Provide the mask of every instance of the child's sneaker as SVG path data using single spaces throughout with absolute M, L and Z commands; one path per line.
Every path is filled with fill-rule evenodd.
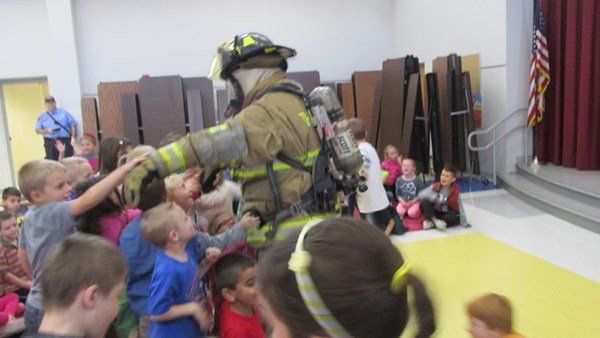
M 435 228 L 435 227 L 434 223 L 430 220 L 425 220 L 423 223 L 423 229 L 426 230 L 432 229 Z
M 438 219 L 436 219 L 433 221 L 436 228 L 440 230 L 445 230 L 447 227 L 447 225 L 445 221 Z

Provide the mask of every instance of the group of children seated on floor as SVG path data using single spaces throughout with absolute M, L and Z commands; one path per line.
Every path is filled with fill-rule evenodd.
M 241 198 L 238 187 L 221 177 L 217 189 L 209 194 L 199 195 L 198 169 L 149 182 L 137 210 L 127 209 L 120 197 L 119 187 L 128 172 L 147 157 L 154 148 L 145 146 L 133 149 L 124 139 L 109 139 L 105 148 L 100 143 L 100 166 L 97 174 L 91 164 L 66 158 L 61 162 L 38 160 L 27 163 L 19 171 L 20 192 L 17 188 L 5 188 L 2 203 L 5 209 L 0 214 L 1 249 L 0 254 L 0 323 L 7 323 L 24 313 L 27 337 L 200 337 L 212 334 L 222 337 L 280 337 L 333 335 L 328 326 L 317 320 L 298 283 L 299 272 L 291 269 L 298 247 L 298 232 L 261 252 L 259 264 L 255 261 L 256 254 L 245 245 L 245 232 L 259 226 L 260 220 L 250 214 L 236 219 L 232 202 Z M 414 275 L 398 250 L 381 231 L 367 223 L 348 217 L 322 221 L 303 234 L 303 251 L 313 257 L 304 261 L 320 291 L 320 297 L 349 337 L 398 337 L 406 327 L 409 311 L 417 310 L 421 335 L 426 336 L 435 330 L 433 307 L 422 282 Z M 473 336 L 482 337 L 488 332 L 510 334 L 510 305 L 503 299 L 500 315 L 495 298 L 468 307 Z M 401 193 L 400 199 L 409 214 L 415 198 Z M 417 178 L 408 167 L 402 175 L 403 182 L 414 182 Z M 453 176 L 447 176 L 438 187 L 439 192 L 452 186 Z M 417 301 L 415 309 L 408 305 L 408 288 Z M 27 213 L 21 202 L 21 192 L 31 205 Z M 441 219 L 446 216 L 438 212 L 433 201 L 431 214 Z M 375 307 L 383 311 L 377 316 L 370 315 Z M 415 165 L 405 160 L 402 165 Z
M 357 192 L 355 199 L 361 218 L 381 228 L 387 234 L 393 233 L 402 235 L 407 230 L 433 229 L 434 228 L 442 230 L 460 223 L 460 209 L 459 200 L 460 188 L 456 183 L 456 171 L 447 165 L 440 174 L 440 181 L 428 186 L 416 173 L 416 164 L 414 160 L 402 157 L 393 145 L 388 145 L 384 151 L 385 159 L 380 164 L 376 149 L 367 142 L 367 132 L 364 122 L 358 118 L 348 120 L 348 125 L 356 140 L 364 162 L 361 174 L 366 180 L 368 190 L 364 192 Z M 349 196 L 349 201 L 355 197 Z

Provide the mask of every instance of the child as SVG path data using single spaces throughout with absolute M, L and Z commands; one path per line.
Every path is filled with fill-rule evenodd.
M 165 178 L 166 201 L 177 203 L 193 220 L 196 227 L 197 226 L 198 231 L 206 232 L 209 224 L 208 220 L 201 214 L 198 211 L 197 205 L 198 201 L 193 199 L 193 193 L 184 179 L 184 175 L 180 174 L 172 174 Z
M 15 292 L 24 297 L 26 297 L 32 285 L 31 278 L 23 269 L 18 258 L 18 242 L 19 228 L 14 214 L 10 211 L 1 211 L 0 216 L 0 295 L 7 294 Z
M 108 138 L 103 138 L 99 145 L 99 172 L 102 174 L 109 174 L 117 168 L 121 157 L 130 153 L 132 149 L 131 142 L 125 137 L 120 138 L 114 137 L 106 137 Z
M 75 144 L 73 138 L 71 144 L 73 147 L 76 157 L 81 157 L 88 161 L 95 174 L 98 170 L 98 166 L 99 162 L 98 156 L 96 152 L 96 148 L 97 142 L 96 138 L 93 134 L 89 133 L 84 133 L 79 140 L 79 145 Z M 63 162 L 62 161 L 65 157 L 66 145 L 59 140 L 56 140 L 56 147 L 59 152 L 59 161 Z
M 21 230 L 19 245 L 19 258 L 23 267 L 28 274 L 33 275 L 33 285 L 27 299 L 25 315 L 25 322 L 28 332 L 35 332 L 39 326 L 43 313 L 39 275 L 48 252 L 60 241 L 74 232 L 77 222 L 76 217 L 84 213 L 104 200 L 135 166 L 148 157 L 143 156 L 120 168 L 77 198 L 70 201 L 71 188 L 65 167 L 58 162 L 49 160 L 41 160 L 31 161 L 22 166 L 19 171 L 19 182 L 22 193 L 34 206 L 25 216 Z
M 415 219 L 419 218 L 421 214 L 418 194 L 428 186 L 415 174 L 416 166 L 414 160 L 407 158 L 402 161 L 403 175 L 398 178 L 395 184 L 396 188 L 396 194 L 399 203 L 396 209 L 399 216 L 403 218 L 407 216 L 410 218 Z
M 125 208 L 116 188 L 110 195 L 98 205 L 82 214 L 79 221 L 78 228 L 81 232 L 103 236 L 111 242 L 118 246 L 119 244 L 119 238 L 126 225 L 142 213 L 139 209 L 131 209 Z M 87 180 L 79 184 L 76 188 L 76 196 L 82 196 L 86 191 L 106 177 L 104 174 Z
M 361 218 L 376 226 L 389 235 L 394 227 L 397 233 L 402 234 L 406 231 L 398 217 L 394 218 L 395 214 L 392 210 L 381 179 L 382 175 L 378 156 L 374 147 L 366 141 L 367 133 L 364 122 L 358 118 L 353 118 L 348 121 L 348 125 L 353 134 L 364 161 L 361 176 L 365 177 L 368 190 L 364 192 L 356 192 L 356 203 L 360 212 Z
M 14 321 L 16 316 L 22 314 L 24 310 L 24 305 L 19 302 L 19 298 L 17 294 L 13 293 L 8 293 L 0 297 L 0 328 Z
M 3 190 L 2 195 L 2 205 L 4 210 L 11 211 L 15 216 L 19 225 L 22 223 L 24 216 L 28 209 L 27 206 L 22 204 L 22 194 L 17 188 L 13 187 L 8 187 Z
M 156 258 L 155 266 L 149 290 L 148 311 L 151 317 L 151 323 L 148 332 L 148 337 L 202 337 L 202 331 L 207 332 L 211 327 L 211 321 L 210 316 L 200 304 L 194 301 L 189 292 L 195 278 L 199 258 L 191 248 L 187 247 L 187 243 L 194 237 L 196 233 L 191 220 L 181 208 L 173 203 L 164 203 L 144 213 L 142 221 L 142 234 L 150 243 L 161 249 Z M 220 255 L 220 250 L 212 247 L 213 251 L 206 250 L 209 259 L 214 259 Z
M 233 208 L 234 204 L 234 201 L 240 201 L 242 197 L 241 188 L 234 182 L 223 179 L 223 175 L 219 173 L 216 180 L 216 189 L 206 194 L 201 195 L 197 203 L 197 209 L 210 223 L 216 215 L 223 213 L 233 216 L 235 215 Z
M 252 258 L 239 254 L 233 253 L 224 256 L 220 258 L 215 267 L 216 275 L 216 286 L 217 290 L 225 300 L 221 305 L 220 312 L 219 337 L 224 338 L 237 338 L 241 337 L 250 338 L 263 338 L 265 335 L 255 308 L 258 295 L 258 288 L 256 283 L 257 275 L 257 270 L 256 263 Z
M 442 230 L 459 223 L 460 219 L 460 211 L 458 201 L 460 191 L 460 187 L 455 183 L 456 179 L 456 171 L 450 167 L 445 167 L 442 171 L 439 182 L 434 183 L 430 191 L 425 192 L 425 197 L 421 199 L 420 205 L 426 220 L 422 223 L 425 230 L 435 228 Z
M 59 162 L 65 167 L 71 188 L 75 187 L 79 184 L 90 178 L 93 174 L 93 170 L 90 164 L 85 159 L 78 157 L 67 157 Z M 74 191 L 71 192 L 70 199 L 75 199 L 76 195 Z
M 512 313 L 510 301 L 506 297 L 492 293 L 485 295 L 477 298 L 468 304 L 467 311 L 469 317 L 470 323 L 468 331 L 474 338 L 490 338 L 495 337 L 502 338 L 524 338 L 524 336 L 514 331 L 512 325 Z
M 223 213 L 215 215 L 209 225 L 208 231 L 209 235 L 213 236 L 219 234 L 223 233 L 234 227 L 237 222 L 235 217 L 231 216 L 226 213 Z
M 394 185 L 398 177 L 399 177 L 403 174 L 402 161 L 402 156 L 398 154 L 397 148 L 390 144 L 385 147 L 384 152 L 384 160 L 381 164 L 382 170 L 388 171 L 388 176 L 384 183 L 384 186 L 387 192 L 395 193 Z
M 98 168 L 99 160 L 98 155 L 96 152 L 97 141 L 95 136 L 90 133 L 84 133 L 79 140 L 79 144 L 81 152 L 77 156 L 81 157 L 87 160 L 91 166 L 94 172 L 98 172 Z
M 156 178 L 147 183 L 145 192 L 140 199 L 139 207 L 142 211 L 142 215 L 136 218 L 125 227 L 119 240 L 121 248 L 130 266 L 127 284 L 127 293 L 132 310 L 139 318 L 139 334 L 141 338 L 146 336 L 149 320 L 147 307 L 150 282 L 155 265 L 156 257 L 160 250 L 143 238 L 141 230 L 141 217 L 150 209 L 164 202 L 165 197 L 169 198 L 165 186 L 165 180 Z M 202 232 L 198 232 L 196 238 L 188 243 L 189 247 L 196 251 L 196 256 L 201 257 L 204 253 L 203 248 L 214 247 L 224 249 L 245 240 L 246 236 L 245 232 L 258 225 L 252 222 L 239 222 L 230 230 L 214 237 Z M 193 205 L 193 201 L 186 192 L 186 188 L 183 184 L 178 194 L 184 195 L 181 201 L 175 203 L 182 205 Z
M 50 254 L 39 277 L 41 285 L 43 301 L 45 312 L 38 333 L 26 337 L 48 338 L 53 337 L 104 337 L 109 326 L 116 316 L 119 309 L 119 298 L 123 292 L 127 268 L 125 261 L 118 249 L 100 237 L 91 235 L 79 234 L 69 237 L 57 244 Z
M 349 218 L 333 218 L 317 223 L 309 223 L 301 231 L 289 235 L 286 239 L 276 242 L 264 253 L 259 261 L 259 287 L 262 295 L 261 304 L 267 322 L 271 325 L 273 337 L 362 337 L 377 338 L 400 337 L 407 324 L 411 310 L 416 310 L 420 331 L 416 337 L 429 337 L 435 330 L 433 308 L 423 283 L 410 272 L 410 265 L 405 261 L 397 247 L 381 232 L 363 221 Z M 412 302 L 408 300 L 409 288 L 412 289 Z

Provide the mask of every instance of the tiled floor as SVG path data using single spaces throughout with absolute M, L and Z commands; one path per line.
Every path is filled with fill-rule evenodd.
M 600 236 L 537 210 L 502 190 L 462 194 L 463 200 L 471 228 L 455 228 L 442 232 L 435 230 L 414 232 L 393 239 L 415 263 L 415 271 L 424 277 L 436 304 L 439 328 L 436 337 L 466 337 L 464 306 L 473 296 L 489 291 L 506 294 L 514 302 L 516 327 L 529 337 L 599 337 L 600 328 Z

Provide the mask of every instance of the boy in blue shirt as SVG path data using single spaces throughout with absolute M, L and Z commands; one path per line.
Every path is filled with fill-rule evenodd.
M 190 289 L 196 276 L 198 262 L 203 257 L 198 257 L 197 252 L 186 244 L 195 237 L 196 233 L 191 220 L 180 207 L 173 203 L 164 203 L 147 211 L 142 217 L 141 231 L 143 236 L 152 244 L 161 249 L 157 256 L 149 290 L 148 309 L 151 321 L 148 333 L 148 337 L 202 337 L 204 332 L 208 332 L 212 325 L 212 317 L 199 303 L 195 302 Z M 208 248 L 206 252 L 207 259 L 214 262 L 220 254 L 220 250 L 215 248 Z

